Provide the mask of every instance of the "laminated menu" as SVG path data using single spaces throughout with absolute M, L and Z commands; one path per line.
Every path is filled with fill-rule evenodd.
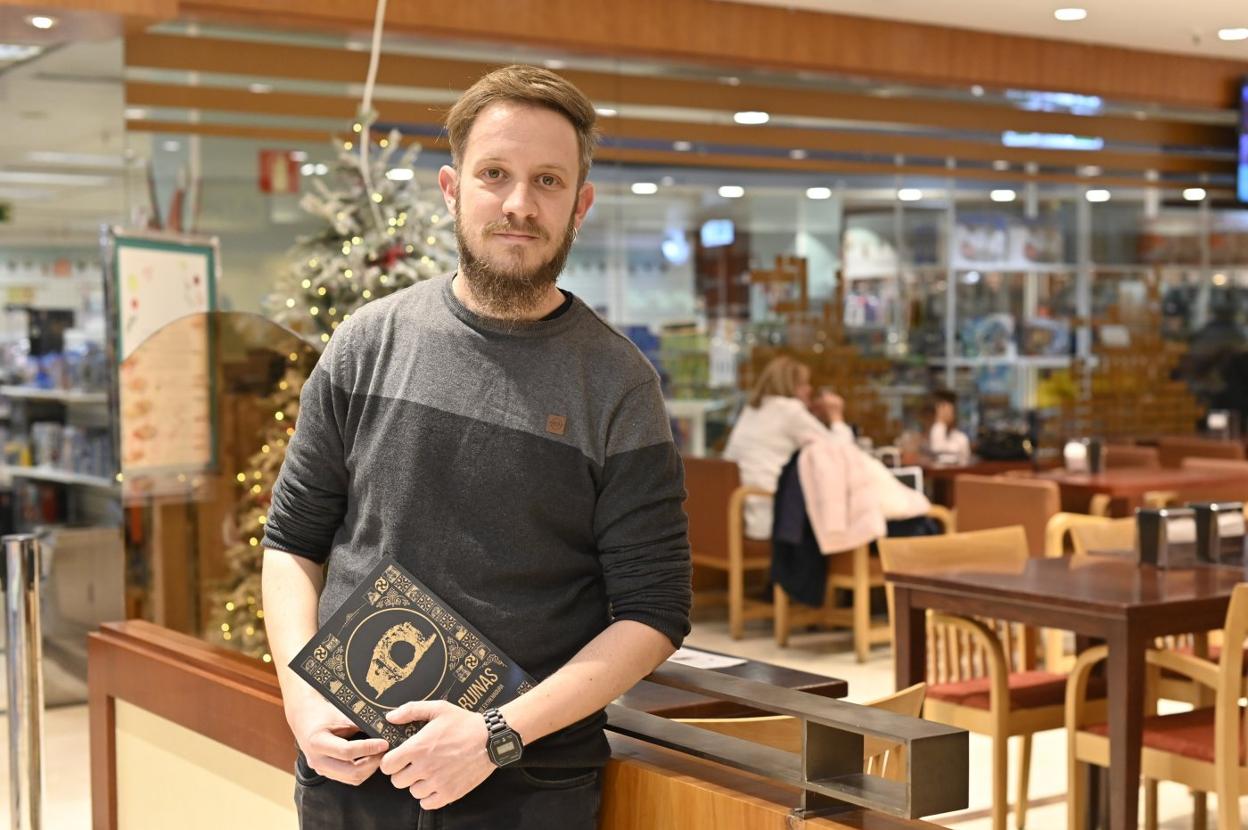
M 534 680 L 450 606 L 392 559 L 384 559 L 289 664 L 293 669 L 371 737 L 384 739 L 395 747 L 419 730 L 421 723 L 394 725 L 385 719 L 386 713 L 410 701 L 444 699 L 475 712 L 504 704 L 532 688 Z

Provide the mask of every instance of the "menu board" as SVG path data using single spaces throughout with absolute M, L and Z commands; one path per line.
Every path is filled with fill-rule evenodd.
M 113 240 L 113 320 L 119 364 L 118 394 L 121 465 L 127 485 L 136 484 L 145 477 L 207 470 L 215 464 L 214 393 L 212 386 L 212 335 L 209 313 L 215 310 L 215 288 L 218 257 L 215 240 L 202 241 L 115 233 Z

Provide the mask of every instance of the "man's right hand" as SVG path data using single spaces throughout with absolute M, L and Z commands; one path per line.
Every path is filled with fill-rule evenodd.
M 348 740 L 348 736 L 359 733 L 359 727 L 327 701 L 313 692 L 286 707 L 288 723 L 310 768 L 319 774 L 336 781 L 356 787 L 366 780 L 377 770 L 384 755 L 390 748 L 386 740 L 372 738 Z

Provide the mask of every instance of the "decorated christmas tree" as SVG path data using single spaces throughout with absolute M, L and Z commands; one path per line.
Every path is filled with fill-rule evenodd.
M 338 159 L 328 172 L 332 187 L 317 177 L 300 206 L 326 223 L 321 232 L 300 239 L 290 250 L 290 265 L 280 288 L 269 298 L 272 316 L 319 348 L 328 343 L 337 327 L 362 305 L 454 268 L 457 259 L 452 222 L 438 196 L 422 189 L 412 174 L 418 145 L 400 152 L 400 137 L 395 131 L 372 147 L 359 147 L 373 121 L 370 117 L 355 124 L 353 139 L 336 143 Z M 287 440 L 294 432 L 302 386 L 315 361 L 292 351 L 282 379 L 264 405 L 273 415 L 245 469 L 236 473 L 240 494 L 234 517 L 235 540 L 226 552 L 229 576 L 210 599 L 209 636 L 266 662 L 270 660 L 261 604 L 261 573 L 263 532 L 273 486 L 284 459 Z

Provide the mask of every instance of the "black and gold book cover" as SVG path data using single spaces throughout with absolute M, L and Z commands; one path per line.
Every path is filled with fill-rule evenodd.
M 534 681 L 485 637 L 395 561 L 384 559 L 289 664 L 293 669 L 368 734 L 396 746 L 418 731 L 420 724 L 393 725 L 384 718 L 386 713 L 412 700 L 444 699 L 476 712 L 499 706 L 532 688 Z

